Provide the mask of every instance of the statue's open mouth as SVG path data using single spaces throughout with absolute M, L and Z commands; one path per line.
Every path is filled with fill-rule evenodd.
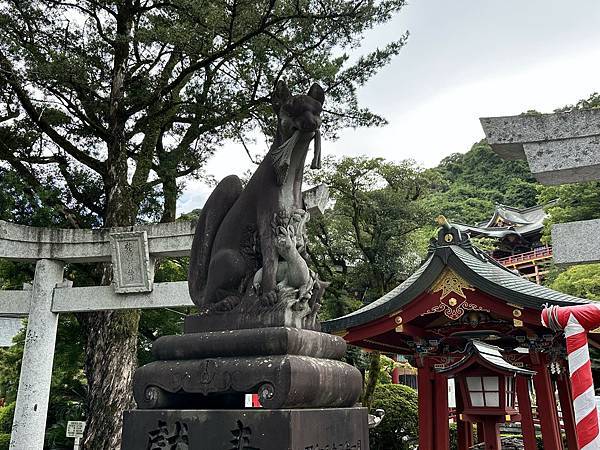
M 294 148 L 298 141 L 303 131 L 296 129 L 290 138 L 284 142 L 276 149 L 272 152 L 273 164 L 275 169 L 278 185 L 283 185 L 287 176 L 287 172 L 290 165 L 291 156 Z M 314 155 L 311 164 L 312 169 L 321 169 L 321 137 L 320 130 L 316 129 L 311 139 L 314 138 Z

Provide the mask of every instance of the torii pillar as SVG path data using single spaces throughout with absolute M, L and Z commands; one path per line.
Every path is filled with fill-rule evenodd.
M 64 263 L 56 260 L 42 259 L 37 262 L 36 266 L 31 299 L 31 309 L 28 321 L 16 402 L 16 406 L 10 444 L 10 449 L 43 449 L 50 390 L 54 352 L 58 321 L 58 314 L 51 311 L 54 289 L 63 279 Z

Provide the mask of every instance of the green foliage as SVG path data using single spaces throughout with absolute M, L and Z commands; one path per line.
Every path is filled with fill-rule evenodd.
M 72 447 L 72 441 L 66 440 L 63 428 L 61 436 L 57 429 L 58 424 L 65 424 L 69 420 L 80 420 L 85 417 L 84 404 L 86 389 L 86 383 L 82 368 L 84 355 L 83 348 L 83 336 L 79 324 L 73 315 L 65 314 L 60 316 L 58 330 L 51 383 L 50 399 L 47 422 L 49 426 L 46 437 L 46 444 L 49 448 L 64 449 Z M 7 401 L 15 402 L 20 370 L 20 365 L 24 347 L 25 331 L 23 330 L 14 339 L 15 344 L 11 347 L 0 349 L 0 384 L 5 389 Z M 3 418 L 14 413 L 14 402 L 7 407 L 0 410 L 0 431 L 10 431 L 12 420 L 7 418 L 7 430 Z
M 16 399 L 20 370 L 21 361 L 23 350 L 25 335 L 25 331 L 23 330 L 13 338 L 14 345 L 7 348 L 0 348 L 0 386 L 7 402 L 14 402 Z
M 356 50 L 365 32 L 389 20 L 404 6 L 404 0 L 369 1 L 355 0 L 294 0 L 245 2 L 176 0 L 150 3 L 89 0 L 85 4 L 39 0 L 17 3 L 2 0 L 0 4 L 0 109 L 0 158 L 29 189 L 31 200 L 40 200 L 44 206 L 36 214 L 45 216 L 42 222 L 68 220 L 85 227 L 77 215 L 83 208 L 103 222 L 116 209 L 125 215 L 118 219 L 175 220 L 175 202 L 183 177 L 204 177 L 203 166 L 227 138 L 243 145 L 257 127 L 272 135 L 274 128 L 270 103 L 272 88 L 278 79 L 286 79 L 299 92 L 306 92 L 311 83 L 318 80 L 327 90 L 328 106 L 323 131 L 333 137 L 340 127 L 384 125 L 385 119 L 359 105 L 356 91 L 396 55 L 407 40 L 407 33 L 371 52 L 352 59 L 345 51 Z M 116 204 L 111 204 L 111 188 L 117 183 L 120 189 Z
M 586 99 L 579 100 L 575 105 L 568 105 L 561 108 L 556 109 L 555 112 L 566 112 L 574 110 L 587 109 L 593 109 L 600 108 L 600 93 L 593 93 Z
M 443 159 L 439 165 L 433 170 L 441 177 L 434 193 L 428 197 L 427 201 L 431 208 L 436 209 L 435 213 L 444 215 L 451 221 L 472 225 L 489 218 L 494 209 L 496 203 L 522 208 L 536 205 L 537 184 L 529 171 L 527 164 L 523 161 L 507 161 L 502 159 L 494 153 L 486 142 L 483 141 L 474 145 L 469 152 L 462 154 L 453 154 Z
M 418 399 L 417 392 L 413 389 L 404 385 L 384 384 L 376 387 L 371 406 L 371 411 L 382 408 L 385 412 L 385 417 L 378 427 L 370 430 L 370 447 L 374 450 L 408 450 L 410 443 L 414 443 L 418 436 Z M 406 436 L 408 440 L 402 440 Z
M 0 433 L 0 450 L 9 450 L 10 439 L 11 435 L 9 434 L 4 433 Z
M 497 239 L 490 238 L 483 236 L 479 236 L 481 237 L 477 237 L 471 238 L 472 243 L 477 247 L 482 250 L 486 251 L 490 251 L 497 247 Z
M 544 204 L 554 201 L 546 209 L 550 217 L 545 221 L 544 238 L 544 242 L 550 242 L 551 234 L 551 226 L 556 223 L 563 223 L 567 222 L 600 218 L 600 182 L 588 182 L 584 183 L 576 183 L 557 186 L 539 186 L 539 200 Z
M 384 355 L 380 355 L 380 369 L 378 379 L 379 384 L 388 384 L 392 382 L 392 371 L 397 366 L 396 362 L 392 359 Z
M 433 219 L 423 201 L 434 183 L 435 175 L 416 166 L 413 161 L 391 162 L 378 158 L 356 157 L 345 157 L 340 159 L 329 158 L 325 160 L 323 170 L 316 174 L 309 175 L 311 184 L 324 183 L 328 185 L 332 198 L 332 203 L 323 216 L 314 218 L 309 223 L 308 229 L 311 244 L 308 248 L 309 255 L 321 279 L 332 283 L 325 293 L 320 314 L 322 319 L 339 317 L 379 298 L 402 281 L 419 265 L 421 256 L 414 248 L 414 243 L 423 239 L 417 231 Z M 369 405 L 374 389 L 381 377 L 387 382 L 389 375 L 381 374 L 381 362 L 378 351 L 369 355 L 369 371 L 377 375 L 367 377 L 362 400 L 364 405 Z
M 16 406 L 15 402 L 11 402 L 5 406 L 0 408 L 0 433 L 8 433 L 10 434 L 14 417 L 15 410 L 15 406 Z
M 551 288 L 564 293 L 578 297 L 593 300 L 600 300 L 600 264 L 588 264 L 586 265 L 578 265 L 570 267 L 558 275 L 551 284 Z
M 431 172 L 421 170 L 411 160 L 394 163 L 378 158 L 346 157 L 338 160 L 329 158 L 325 161 L 323 170 L 310 176 L 312 184 L 323 183 L 328 184 L 332 198 L 332 204 L 322 217 L 312 219 L 309 223 L 309 233 L 311 237 L 310 255 L 321 278 L 333 282 L 326 294 L 322 312 L 322 318 L 338 317 L 365 303 L 375 300 L 397 284 L 420 263 L 420 255 L 412 249 L 416 231 L 422 226 L 430 222 L 432 217 L 422 202 L 432 183 Z
M 183 320 L 186 315 L 192 313 L 193 308 L 168 308 L 164 309 L 142 310 L 138 331 L 138 363 L 140 366 L 148 363 L 152 361 L 151 348 L 153 342 L 158 338 L 162 336 L 179 334 L 183 334 Z M 155 269 L 155 282 L 187 281 L 189 258 L 166 258 L 157 265 Z
M 24 283 L 29 282 L 33 279 L 33 275 L 34 269 L 32 264 L 20 263 L 3 259 L 0 259 L 0 289 L 13 290 L 17 290 L 21 289 Z
M 73 439 L 66 437 L 67 422 L 71 420 L 85 420 L 85 413 L 83 404 L 79 402 L 71 402 L 67 401 L 58 403 L 54 401 L 48 415 L 53 419 L 52 423 L 47 429 L 45 435 L 45 443 L 44 447 L 53 450 L 70 450 L 73 446 Z
M 458 450 L 458 432 L 457 425 L 456 423 L 453 423 L 449 424 L 449 446 L 450 450 Z

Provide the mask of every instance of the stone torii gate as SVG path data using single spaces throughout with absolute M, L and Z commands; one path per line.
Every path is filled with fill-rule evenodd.
M 88 230 L 37 228 L 0 221 L 0 258 L 36 264 L 33 283 L 22 290 L 0 290 L 0 317 L 28 317 L 27 328 L 10 446 L 11 450 L 41 450 L 43 447 L 59 314 L 124 309 L 148 309 L 172 307 L 194 306 L 189 294 L 187 281 L 177 282 L 154 283 L 154 262 L 160 258 L 189 256 L 196 225 L 188 221 L 160 224 L 141 225 L 123 228 Z M 113 262 L 113 284 L 109 286 L 75 287 L 62 277 L 66 263 L 94 263 Z M 322 214 L 329 199 L 328 187 L 322 184 L 302 192 L 305 208 L 313 217 Z
M 58 319 L 60 313 L 123 309 L 192 306 L 186 282 L 153 283 L 153 260 L 163 257 L 189 256 L 194 230 L 192 222 L 179 222 L 117 229 L 79 230 L 36 228 L 0 221 L 0 258 L 36 263 L 34 279 L 31 287 L 23 290 L 0 290 L 0 315 L 28 317 L 27 327 L 10 448 L 31 450 L 43 448 Z M 63 271 L 66 263 L 111 262 L 113 263 L 114 281 L 112 286 L 72 287 L 72 283 L 63 280 Z
M 552 185 L 577 182 L 600 180 L 600 108 L 551 114 L 488 118 L 482 118 L 481 122 L 492 149 L 504 159 L 526 159 L 533 174 L 541 183 Z M 577 427 L 577 442 L 569 443 L 569 448 L 597 449 L 599 440 L 596 416 L 599 410 L 594 403 L 594 388 L 590 369 L 584 367 L 590 361 L 588 352 L 579 356 L 580 350 L 587 348 L 587 328 L 581 326 L 575 315 L 570 315 L 566 325 L 559 326 L 565 330 L 571 375 L 572 391 L 578 393 L 573 402 Z M 600 246 L 594 238 L 600 235 L 600 219 L 552 225 L 552 236 L 555 262 L 559 265 L 582 264 L 600 262 Z M 542 313 L 550 311 L 561 315 L 560 308 L 552 307 Z M 552 327 L 551 323 L 546 319 L 545 324 Z

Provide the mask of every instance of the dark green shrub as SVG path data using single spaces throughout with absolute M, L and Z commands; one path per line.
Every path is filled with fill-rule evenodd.
M 11 435 L 6 433 L 0 433 L 0 450 L 9 450 L 10 438 Z
M 458 438 L 457 425 L 456 423 L 452 423 L 450 424 L 449 425 L 449 435 L 450 447 L 449 445 L 450 450 L 457 450 L 458 448 Z
M 375 450 L 406 450 L 417 442 L 418 436 L 418 401 L 417 392 L 413 389 L 404 385 L 382 384 L 376 387 L 371 406 L 371 412 L 380 408 L 385 410 L 385 417 L 379 426 L 370 431 L 370 449 Z
M 14 415 L 16 403 L 13 402 L 6 406 L 0 408 L 0 433 L 9 433 L 11 432 Z

